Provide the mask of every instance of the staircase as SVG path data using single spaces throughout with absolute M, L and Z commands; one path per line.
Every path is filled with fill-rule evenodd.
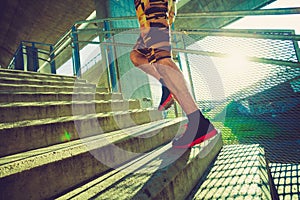
M 243 146 L 236 147 L 230 146 L 223 147 L 221 134 L 189 150 L 179 150 L 173 149 L 170 142 L 177 134 L 181 134 L 184 130 L 185 118 L 163 119 L 161 112 L 151 108 L 142 110 L 138 100 L 124 100 L 121 93 L 109 93 L 107 89 L 99 88 L 82 80 L 72 77 L 0 69 L 0 193 L 0 199 L 187 199 L 202 199 L 203 191 L 216 190 L 220 187 L 213 187 L 217 180 L 223 182 L 219 184 L 222 189 L 217 192 L 215 197 L 247 198 L 257 196 L 271 199 L 271 188 L 269 182 L 268 172 L 261 147 Z M 231 176 L 236 181 L 234 186 L 245 182 L 249 185 L 248 189 L 239 190 L 229 184 L 227 188 L 224 179 L 231 169 Z M 219 179 L 212 178 L 220 175 Z M 215 175 L 208 175 L 209 171 Z M 253 175 L 250 179 L 247 174 Z M 205 188 L 199 186 L 204 184 Z M 249 155 L 249 159 L 244 156 Z M 250 168 L 255 165 L 255 169 Z

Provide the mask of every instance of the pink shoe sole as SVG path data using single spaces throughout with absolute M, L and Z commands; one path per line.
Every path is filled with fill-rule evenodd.
M 216 129 L 215 129 L 211 131 L 205 135 L 195 140 L 188 144 L 181 146 L 173 146 L 174 148 L 181 149 L 186 148 L 190 148 L 207 140 L 213 137 L 218 133 Z

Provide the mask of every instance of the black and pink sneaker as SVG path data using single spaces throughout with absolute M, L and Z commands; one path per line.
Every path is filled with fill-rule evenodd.
M 169 89 L 165 86 L 163 81 L 161 78 L 160 82 L 162 83 L 162 95 L 160 103 L 158 109 L 159 111 L 163 111 L 166 110 L 172 106 L 174 102 L 174 98 L 172 94 Z
M 173 95 L 170 93 L 167 97 L 163 97 L 163 95 L 160 103 L 160 104 L 158 108 L 159 111 L 163 111 L 168 109 L 173 105 L 174 101 Z
M 190 148 L 207 140 L 215 136 L 218 132 L 215 128 L 209 121 L 208 119 L 204 118 L 204 117 L 200 112 L 200 119 L 199 121 L 195 123 L 194 121 L 190 120 L 186 130 L 185 133 L 178 138 L 174 139 L 172 144 L 174 148 Z

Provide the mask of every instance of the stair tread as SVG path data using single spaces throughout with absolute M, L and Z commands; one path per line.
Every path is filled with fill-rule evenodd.
M 121 93 L 102 92 L 97 92 L 93 93 L 87 92 L 83 92 L 79 91 L 75 93 L 73 92 L 62 91 L 62 92 L 31 92 L 15 91 L 0 91 L 0 94 L 4 94 L 17 95 L 44 95 L 42 94 L 48 95 L 52 95 L 63 94 L 72 95 L 76 94 L 81 95 L 102 94 L 121 95 Z
M 61 80 L 57 79 L 58 80 L 54 79 L 49 79 L 48 81 L 45 77 L 45 80 L 39 79 L 35 79 L 30 77 L 23 79 L 25 78 L 18 78 L 18 76 L 14 76 L 16 77 L 1 77 L 0 81 L 1 80 L 5 80 L 18 81 L 38 82 L 42 82 L 61 83 L 61 81 L 69 83 L 76 83 L 74 82 L 79 83 L 84 83 L 82 84 L 86 83 L 86 80 L 82 79 L 77 79 L 66 81 Z
M 107 199 L 155 199 L 159 193 L 165 193 L 161 191 L 170 184 L 179 184 L 177 183 L 171 183 L 177 178 L 183 174 L 185 170 L 189 171 L 193 170 L 198 171 L 192 166 L 197 162 L 205 166 L 209 165 L 209 159 L 204 161 L 207 157 L 204 155 L 211 154 L 217 154 L 220 147 L 220 134 L 209 140 L 190 149 L 173 149 L 171 143 L 161 146 L 137 158 L 130 162 L 103 175 L 98 177 L 91 181 L 67 193 L 56 198 L 59 199 L 88 199 L 92 198 Z M 181 198 L 178 196 L 172 197 L 164 195 L 171 195 L 169 194 L 163 194 L 164 200 L 165 199 Z M 187 191 L 178 191 L 181 192 L 180 196 L 183 197 Z M 182 176 L 188 180 L 191 178 L 188 176 Z
M 24 87 L 28 88 L 32 87 L 39 88 L 46 88 L 44 87 L 53 88 L 80 88 L 75 85 L 71 86 L 67 86 L 51 85 L 26 85 L 14 84 L 4 83 L 0 83 L 0 87 L 20 87 L 24 88 Z M 89 87 L 92 88 L 100 88 L 95 86 L 97 85 L 94 84 L 86 83 L 83 83 L 85 84 L 80 83 L 79 86 L 83 88 Z
M 0 158 L 0 178 L 6 176 L 36 167 L 38 166 L 75 156 L 84 152 L 104 146 L 120 140 L 124 140 L 130 136 L 141 134 L 146 134 L 153 129 L 158 130 L 162 128 L 162 127 L 166 127 L 173 123 L 177 123 L 183 119 L 180 118 L 175 120 L 166 119 L 132 127 L 121 130 L 111 132 L 89 137 L 60 144 L 58 144 L 47 147 L 20 153 Z M 103 138 L 109 138 L 109 143 L 108 140 L 103 140 Z M 87 149 L 88 145 L 91 149 Z
M 57 101 L 39 102 L 22 102 L 4 103 L 0 103 L 0 108 L 20 107 L 34 107 L 51 106 L 70 105 L 79 104 L 85 104 L 87 105 L 92 104 L 111 103 L 126 102 L 135 101 L 139 101 L 137 100 L 130 99 L 128 100 L 120 100 L 116 99 L 114 100 L 100 100 L 82 101 L 77 101 L 75 100 L 71 102 L 69 101 Z
M 38 72 L 24 71 L 16 70 L 6 69 L 0 68 L 0 75 L 6 73 L 22 75 L 27 75 L 42 76 L 57 77 L 66 78 L 75 79 L 78 77 L 74 76 L 71 76 L 56 74 L 42 73 Z
M 203 200 L 216 199 L 229 199 L 241 197 L 252 199 L 271 199 L 268 178 L 267 165 L 265 160 L 263 148 L 257 144 L 250 145 L 228 145 L 224 146 L 211 168 L 210 172 L 207 176 L 206 180 L 198 187 L 190 199 L 199 199 Z
M 68 122 L 76 120 L 85 120 L 97 118 L 102 117 L 118 115 L 131 113 L 136 112 L 154 111 L 155 110 L 151 108 L 148 108 L 144 109 L 133 109 L 125 111 L 118 111 L 102 113 L 96 113 L 81 115 L 72 116 L 68 116 L 56 118 L 51 118 L 32 120 L 27 120 L 15 122 L 1 123 L 0 124 L 0 130 L 2 129 L 6 129 L 18 127 L 24 127 L 40 125 L 44 125 L 48 124 L 59 123 Z

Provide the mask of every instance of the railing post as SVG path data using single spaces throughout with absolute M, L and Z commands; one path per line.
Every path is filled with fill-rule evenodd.
M 24 60 L 23 47 L 23 43 L 21 42 L 17 51 L 14 57 L 15 58 L 14 63 L 14 69 L 16 70 L 20 70 L 24 71 Z
M 174 60 L 177 59 L 179 66 L 179 67 L 182 72 L 182 65 L 180 57 L 179 52 L 177 52 L 176 57 L 177 58 L 173 58 Z M 179 110 L 177 106 L 177 101 L 176 103 L 175 101 L 174 106 L 175 117 L 179 117 L 179 113 L 178 110 Z M 177 39 L 176 34 L 172 35 L 174 34 L 170 35 L 174 37 L 174 39 L 176 48 L 178 48 Z M 175 31 L 175 27 L 174 22 L 171 27 L 171 30 L 174 31 Z
M 117 92 L 118 90 L 117 80 L 117 76 L 115 64 L 114 55 L 113 47 L 111 45 L 107 45 L 109 46 L 106 46 L 107 56 L 109 68 L 109 72 L 111 85 L 112 92 Z M 105 22 L 104 20 L 104 30 L 106 31 L 110 31 L 110 22 L 106 20 Z M 106 34 L 106 38 L 108 42 L 112 42 L 111 37 L 110 39 L 111 35 L 112 34 L 108 33 Z
M 38 51 L 36 47 L 35 48 L 35 43 L 32 43 L 32 48 L 31 46 L 32 50 L 31 48 L 32 54 L 33 68 L 34 72 L 37 72 L 39 67 L 38 56 Z
M 193 82 L 191 70 L 188 56 L 185 52 L 184 54 L 186 62 L 186 65 L 188 73 L 190 83 L 191 89 L 192 94 L 196 102 L 197 98 L 196 100 L 195 90 Z M 183 36 L 181 35 L 182 40 L 183 42 L 183 46 L 184 50 L 186 50 L 186 46 L 185 41 Z
M 50 48 L 50 62 L 51 72 L 52 74 L 56 74 L 56 69 L 55 58 L 54 60 L 55 57 L 53 45 L 51 45 Z
M 81 73 L 80 60 L 79 45 L 78 40 L 78 36 L 76 32 L 76 27 L 74 26 L 73 25 L 71 34 L 72 40 L 72 45 L 71 43 L 72 49 L 72 56 L 73 68 L 73 72 L 75 76 L 80 77 L 81 77 Z

